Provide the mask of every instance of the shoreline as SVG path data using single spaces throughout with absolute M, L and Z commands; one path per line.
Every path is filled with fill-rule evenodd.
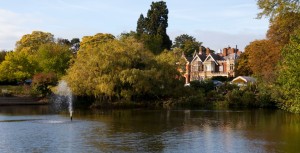
M 4 106 L 19 105 L 45 105 L 49 104 L 49 101 L 46 99 L 41 99 L 35 98 L 28 96 L 14 96 L 10 97 L 0 97 L 0 106 Z

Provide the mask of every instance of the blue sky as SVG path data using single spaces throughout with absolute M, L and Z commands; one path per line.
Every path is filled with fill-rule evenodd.
M 16 41 L 24 35 L 36 30 L 53 33 L 56 38 L 65 38 L 69 39 L 76 38 L 81 38 L 88 35 L 93 35 L 97 33 L 110 33 L 116 36 L 123 32 L 128 32 L 136 29 L 136 24 L 138 17 L 142 12 L 145 16 L 150 6 L 152 1 L 148 0 L 58 0 L 0 0 L 0 50 L 4 49 L 9 50 L 14 49 Z M 245 46 L 255 39 L 264 39 L 268 26 L 268 19 L 257 20 L 256 15 L 259 11 L 256 5 L 256 0 L 220 0 L 216 1 L 208 0 L 188 0 L 184 1 L 170 0 L 165 0 L 169 10 L 169 25 L 167 32 L 172 40 L 177 36 L 184 34 L 188 34 L 195 37 L 198 41 L 203 42 L 203 46 L 216 50 L 226 47 L 238 45 L 240 50 L 244 50 Z

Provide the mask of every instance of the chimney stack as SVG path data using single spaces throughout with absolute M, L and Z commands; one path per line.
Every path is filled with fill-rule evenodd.
M 223 51 L 223 56 L 227 56 L 227 48 L 224 48 Z
M 203 51 L 202 50 L 202 46 L 200 46 L 199 49 L 199 55 L 202 55 Z
M 206 55 L 209 55 L 210 54 L 210 50 L 207 46 L 206 51 Z

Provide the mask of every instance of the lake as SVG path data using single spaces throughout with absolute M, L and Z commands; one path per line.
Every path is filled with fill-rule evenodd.
M 300 152 L 300 115 L 288 113 L 280 110 L 266 110 L 262 109 L 250 110 L 145 110 L 141 109 L 133 110 L 74 110 L 72 123 L 67 112 L 55 112 L 48 106 L 2 106 L 0 109 L 0 153 L 7 153 L 32 152 L 56 152 L 72 153 L 95 152 L 196 152 L 228 152 L 232 153 L 259 152 Z

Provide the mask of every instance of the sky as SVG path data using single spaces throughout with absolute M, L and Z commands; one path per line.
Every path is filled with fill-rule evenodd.
M 39 31 L 50 32 L 57 38 L 64 38 L 68 39 L 77 38 L 94 35 L 97 33 L 110 33 L 117 36 L 124 32 L 135 31 L 137 21 L 141 13 L 146 16 L 151 4 L 152 0 L 56 0 L 0 0 L 0 50 L 14 50 L 16 41 L 20 40 L 23 35 L 29 34 L 33 31 Z M 167 33 L 173 41 L 178 36 L 182 34 L 187 34 L 196 38 L 198 41 L 203 42 L 203 46 L 208 47 L 216 51 L 229 46 L 234 47 L 237 45 L 239 49 L 243 51 L 245 46 L 252 41 L 259 39 L 264 39 L 269 25 L 268 19 L 256 19 L 256 14 L 260 11 L 256 5 L 256 0 L 187 0 L 183 1 L 175 0 L 165 0 L 169 11 Z

